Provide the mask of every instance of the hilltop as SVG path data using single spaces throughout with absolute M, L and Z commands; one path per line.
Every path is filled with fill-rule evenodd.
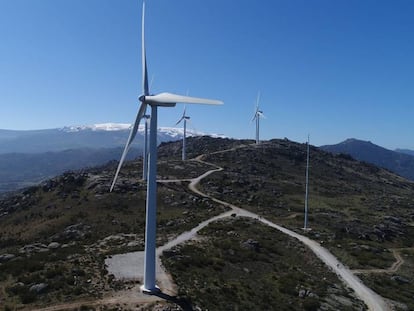
M 347 154 L 360 161 L 364 161 L 387 169 L 413 181 L 414 179 L 414 159 L 413 152 L 409 150 L 403 150 L 399 149 L 392 151 L 377 145 L 369 141 L 364 141 L 356 139 L 348 139 L 338 144 L 321 146 L 320 148 L 326 151 L 332 152 L 336 154 L 340 153 Z
M 140 181 L 142 162 L 136 160 L 125 165 L 113 194 L 108 189 L 116 167 L 116 163 L 82 171 L 70 172 L 0 200 L 0 285 L 7 294 L 2 304 L 48 305 L 61 300 L 97 299 L 111 292 L 130 287 L 107 274 L 103 262 L 108 255 L 144 249 L 145 184 Z M 283 309 L 294 306 L 294 310 L 313 310 L 317 308 L 349 310 L 363 309 L 361 302 L 302 244 L 254 220 L 241 217 L 230 218 L 211 224 L 200 232 L 197 240 L 177 246 L 164 254 L 163 261 L 178 287 L 178 295 L 203 309 L 221 306 L 223 310 L 237 307 L 244 309 L 254 306 Z M 309 223 L 313 229 L 306 234 L 326 247 L 351 269 L 387 269 L 395 262 L 393 250 L 403 255 L 404 262 L 400 268 L 392 273 L 363 274 L 362 279 L 381 295 L 413 307 L 411 298 L 414 292 L 414 251 L 414 183 L 388 171 L 343 155 L 336 155 L 311 147 Z M 188 138 L 188 158 L 206 154 L 201 161 L 180 161 L 181 146 L 179 142 L 162 143 L 159 148 L 159 180 L 187 179 L 196 177 L 211 169 L 213 164 L 224 168 L 202 180 L 199 188 L 213 197 L 234 204 L 302 234 L 306 145 L 284 140 L 272 140 L 257 146 L 248 141 L 206 137 Z M 227 210 L 225 206 L 189 191 L 186 182 L 160 183 L 158 199 L 158 246 L 201 222 Z M 40 283 L 48 286 L 41 290 L 29 290 Z
M 130 131 L 130 124 L 106 123 L 93 125 L 75 126 L 66 126 L 61 128 L 38 130 L 0 130 L 0 193 L 11 191 L 37 184 L 42 181 L 60 174 L 68 170 L 74 170 L 101 165 L 111 160 L 118 160 L 121 156 L 125 144 Z M 158 143 L 180 140 L 183 136 L 183 128 L 159 127 L 157 134 Z M 144 126 L 140 126 L 137 134 L 138 138 L 133 144 L 128 156 L 129 160 L 141 156 L 143 143 Z M 203 133 L 188 129 L 187 136 L 196 136 L 205 135 Z

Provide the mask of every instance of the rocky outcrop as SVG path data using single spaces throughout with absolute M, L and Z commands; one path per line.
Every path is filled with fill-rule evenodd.
M 49 240 L 54 241 L 59 241 L 76 240 L 80 240 L 84 238 L 90 233 L 91 227 L 91 226 L 82 223 L 78 223 L 78 224 L 71 225 L 67 227 L 60 233 L 58 233 L 50 237 Z

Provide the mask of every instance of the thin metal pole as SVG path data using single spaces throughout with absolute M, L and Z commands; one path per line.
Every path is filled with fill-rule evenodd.
M 185 115 L 184 116 L 184 133 L 183 138 L 182 155 L 182 160 L 185 161 L 186 159 L 186 123 L 187 121 Z
M 150 133 L 149 146 L 149 160 L 147 188 L 146 217 L 145 249 L 144 274 L 144 287 L 141 289 L 145 292 L 150 292 L 158 291 L 158 287 L 156 285 L 156 268 L 155 264 L 156 260 L 156 219 L 157 197 L 157 183 L 156 179 L 157 175 L 157 105 L 151 105 Z
M 310 151 L 309 146 L 309 136 L 308 134 L 307 149 L 307 155 L 306 174 L 306 181 L 305 200 L 305 210 L 304 225 L 304 229 L 307 229 L 308 225 L 308 190 L 309 172 L 309 155 Z

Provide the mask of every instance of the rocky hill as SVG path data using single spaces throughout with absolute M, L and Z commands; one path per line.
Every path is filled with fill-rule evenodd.
M 204 154 L 202 161 L 181 161 L 181 146 L 180 142 L 162 143 L 159 148 L 159 179 L 185 179 L 197 177 L 216 165 L 224 169 L 203 179 L 199 188 L 213 197 L 254 212 L 265 218 L 308 236 L 324 245 L 351 269 L 388 269 L 395 261 L 395 251 L 405 262 L 394 272 L 362 274 L 361 279 L 379 293 L 413 310 L 414 280 L 414 183 L 388 171 L 343 155 L 334 155 L 316 148 L 311 147 L 309 221 L 312 231 L 302 232 L 306 145 L 284 140 L 272 140 L 257 146 L 248 141 L 203 137 L 195 137 L 188 140 L 189 159 Z M 82 171 L 67 173 L 15 194 L 0 199 L 0 288 L 6 295 L 0 299 L 0 304 L 9 308 L 43 306 L 65 301 L 92 301 L 115 291 L 126 290 L 130 285 L 115 280 L 105 271 L 104 260 L 108 255 L 143 249 L 145 217 L 145 184 L 140 180 L 142 163 L 138 160 L 126 163 L 113 193 L 107 192 L 117 163 Z M 163 261 L 178 286 L 178 295 L 200 309 L 250 309 L 256 306 L 270 310 L 362 310 L 363 305 L 311 252 L 297 241 L 253 220 L 236 217 L 212 224 L 200 233 L 200 239 L 176 247 L 164 253 Z M 189 191 L 186 182 L 159 183 L 157 244 L 161 245 L 175 236 L 226 210 L 225 206 Z
M 74 170 L 101 165 L 112 160 L 119 160 L 130 131 L 130 124 L 105 123 L 86 126 L 72 126 L 54 129 L 17 131 L 0 129 L 0 193 L 16 190 L 28 186 L 34 185 L 44 180 L 58 175 L 68 170 Z M 159 143 L 180 140 L 183 136 L 183 128 L 159 127 L 157 140 Z M 128 156 L 128 160 L 141 156 L 143 143 L 144 126 L 141 125 Z M 202 133 L 187 129 L 187 136 L 204 135 Z
M 400 150 L 392 151 L 374 144 L 372 142 L 353 139 L 348 139 L 336 145 L 327 145 L 319 147 L 322 149 L 337 154 L 341 153 L 350 155 L 354 158 L 360 161 L 364 161 L 390 170 L 402 176 L 411 180 L 414 180 L 414 154 L 408 150 Z
M 6 192 L 15 190 L 34 185 L 70 170 L 75 170 L 88 167 L 93 167 L 120 158 L 123 150 L 122 146 L 117 148 L 102 148 L 96 149 L 86 148 L 70 149 L 61 151 L 38 153 L 14 153 L 0 154 L 0 194 Z M 141 149 L 131 148 L 128 158 L 129 160 L 141 156 Z

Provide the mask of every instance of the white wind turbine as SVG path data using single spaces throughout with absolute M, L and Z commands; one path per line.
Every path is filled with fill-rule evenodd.
M 181 118 L 177 121 L 175 125 L 178 125 L 182 120 L 183 122 L 183 134 L 182 151 L 182 160 L 185 161 L 186 159 L 186 130 L 187 120 L 191 119 L 190 118 L 189 116 L 186 116 L 186 108 L 184 108 L 183 114 Z
M 215 100 L 191 97 L 167 93 L 163 93 L 151 95 L 149 91 L 145 44 L 144 30 L 145 2 L 143 2 L 142 17 L 142 83 L 143 93 L 139 98 L 141 104 L 118 166 L 110 191 L 112 191 L 118 176 L 120 170 L 132 142 L 136 135 L 140 121 L 143 117 L 146 111 L 148 104 L 151 108 L 148 165 L 147 191 L 146 210 L 145 246 L 144 275 L 144 283 L 141 287 L 142 292 L 150 294 L 160 291 L 156 284 L 156 231 L 157 183 L 156 179 L 157 173 L 157 115 L 158 107 L 174 107 L 176 103 L 205 104 L 218 105 L 223 103 L 221 101 Z
M 308 134 L 307 148 L 307 152 L 306 171 L 306 176 L 305 197 L 305 201 L 304 228 L 302 229 L 306 230 L 309 230 L 308 225 L 308 195 L 309 173 L 309 163 L 310 153 L 309 140 L 309 136 Z
M 144 140 L 143 159 L 143 173 L 142 180 L 147 180 L 148 168 L 148 128 L 150 117 L 151 116 L 146 114 L 143 116 L 144 122 Z
M 255 121 L 256 125 L 256 144 L 258 144 L 260 143 L 259 136 L 259 122 L 260 118 L 265 118 L 263 111 L 259 110 L 260 92 L 258 92 L 258 96 L 257 96 L 255 112 L 251 122 Z

